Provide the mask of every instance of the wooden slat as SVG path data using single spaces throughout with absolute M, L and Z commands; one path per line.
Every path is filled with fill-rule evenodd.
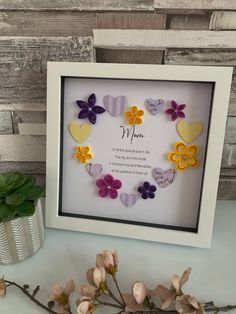
M 236 145 L 234 144 L 224 144 L 222 159 L 221 167 L 224 168 L 233 168 L 233 166 L 236 170 Z
M 229 109 L 228 114 L 232 116 L 236 116 L 236 73 L 234 76 L 233 74 L 232 81 L 230 94 Z
M 46 161 L 46 140 L 45 136 L 32 136 L 10 135 L 0 135 L 0 162 L 5 161 Z
M 210 29 L 221 30 L 235 30 L 236 28 L 236 11 L 214 11 L 212 14 L 210 25 Z
M 40 186 L 45 187 L 46 185 L 46 175 L 35 175 L 36 179 L 36 184 Z
M 13 116 L 13 125 L 14 133 L 19 133 L 19 127 L 17 127 L 21 124 L 26 124 L 30 123 L 39 124 L 46 123 L 46 112 L 44 111 L 13 111 L 12 118 Z M 34 135 L 39 135 L 37 134 L 31 134 Z M 43 134 L 42 134 L 40 135 L 45 135 Z
M 52 1 L 44 0 L 30 0 L 0 0 L 0 10 L 16 10 L 49 11 L 53 10 L 78 11 L 132 11 L 143 11 L 154 10 L 154 0 L 106 0 L 99 1 L 97 0 L 56 0 Z
M 230 161 L 231 149 L 231 145 L 229 144 L 224 144 L 222 157 L 221 164 L 221 168 L 225 168 L 229 167 Z
M 30 36 L 34 37 L 39 36 L 85 36 L 92 35 L 92 29 L 96 28 L 96 13 L 65 12 L 56 11 L 50 12 L 28 12 L 24 12 L 20 13 L 15 11 L 0 12 L 0 30 L 1 36 Z
M 225 143 L 228 144 L 236 144 L 236 117 L 228 117 L 226 129 L 225 138 Z
M 224 49 L 220 50 L 216 49 L 168 49 L 165 54 L 165 64 L 174 64 L 197 65 L 210 65 L 231 66 L 236 66 L 236 50 Z
M 94 35 L 94 46 L 99 48 L 122 49 L 154 49 L 177 48 L 207 48 L 207 47 L 220 49 L 225 48 L 236 48 L 236 31 L 230 31 L 226 32 L 222 31 L 195 31 L 173 30 L 109 30 L 99 29 L 93 31 Z
M 12 134 L 13 132 L 12 120 L 11 116 L 11 112 L 9 111 L 0 111 L 0 134 Z
M 154 4 L 156 9 L 187 10 L 236 10 L 236 4 L 235 0 L 154 0 Z
M 0 162 L 0 168 L 1 172 L 10 171 L 19 171 L 23 173 L 24 174 L 31 175 L 40 174 L 44 175 L 46 172 L 46 163 L 44 162 L 23 162 L 13 161 L 11 162 Z
M 36 111 L 34 112 L 46 111 L 46 106 L 44 102 L 44 104 L 36 103 L 23 103 L 17 104 L 17 103 L 15 104 L 0 104 L 0 112 L 3 111 Z
M 159 51 L 151 50 L 128 50 L 106 49 L 96 49 L 96 61 L 98 62 L 111 63 L 128 63 L 149 64 L 162 64 L 163 60 L 163 51 L 157 50 Z
M 220 175 L 221 173 L 221 178 L 225 178 L 223 177 L 227 178 L 234 177 L 236 178 L 236 168 L 221 168 L 221 170 Z
M 186 30 L 209 30 L 210 16 L 209 14 L 200 14 L 202 15 L 196 14 L 184 14 L 180 15 L 176 14 L 168 14 L 168 16 L 166 26 L 167 29 Z
M 101 13 L 97 14 L 97 28 L 114 29 L 112 28 L 119 29 L 165 29 L 166 14 L 144 13 Z M 139 63 L 160 64 L 163 60 L 163 51 L 141 50 L 127 50 L 123 51 L 118 49 L 96 49 L 96 62 L 115 63 Z
M 24 135 L 46 135 L 46 124 L 40 123 L 19 123 L 18 126 L 19 130 L 19 134 Z
M 164 62 L 165 64 L 194 65 L 204 65 L 227 66 L 236 66 L 236 51 L 228 50 L 196 49 L 186 49 L 180 50 L 172 49 L 168 49 L 165 53 Z M 232 81 L 230 97 L 228 114 L 232 116 L 236 116 L 236 74 L 233 74 Z
M 100 29 L 165 29 L 166 14 L 144 13 L 116 13 L 112 12 L 110 13 L 97 13 L 97 28 Z
M 45 103 L 46 99 L 46 67 L 47 61 L 86 61 L 88 62 L 93 61 L 93 50 L 91 37 L 28 37 L 0 37 L 0 58 L 1 62 L 0 73 L 0 81 L 1 91 L 0 104 L 19 103 Z
M 228 178 L 221 177 L 219 183 L 217 199 L 228 200 L 235 200 L 236 198 L 236 177 Z

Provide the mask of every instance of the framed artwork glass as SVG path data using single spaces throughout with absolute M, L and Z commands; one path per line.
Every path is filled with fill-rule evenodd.
M 48 62 L 47 102 L 47 171 L 46 226 L 94 233 L 194 246 L 209 247 L 211 239 L 226 120 L 232 73 L 232 68 L 220 67 L 108 64 Z

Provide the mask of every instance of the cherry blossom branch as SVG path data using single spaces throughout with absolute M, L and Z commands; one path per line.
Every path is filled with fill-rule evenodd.
M 23 294 L 27 296 L 30 300 L 38 306 L 45 310 L 46 311 L 51 314 L 59 314 L 53 310 L 49 307 L 45 305 L 35 298 L 36 293 L 36 290 L 34 290 L 33 294 L 30 294 L 28 290 L 28 285 L 21 286 L 15 282 L 14 282 L 4 279 L 8 286 L 14 286 L 21 290 Z M 40 288 L 37 286 L 36 288 L 38 293 Z M 70 314 L 72 314 L 71 311 Z
M 144 314 L 179 314 L 196 313 L 200 314 L 209 313 L 217 314 L 220 312 L 228 312 L 236 309 L 236 305 L 216 306 L 213 301 L 202 304 L 193 296 L 184 293 L 182 288 L 189 278 L 191 271 L 191 267 L 187 268 L 180 276 L 176 274 L 171 276 L 171 283 L 169 287 L 158 284 L 156 288 L 151 290 L 142 281 L 137 281 L 133 284 L 131 293 L 122 293 L 116 275 L 118 268 L 118 257 L 116 252 L 107 250 L 102 253 L 97 255 L 96 264 L 96 268 L 91 268 L 86 272 L 88 284 L 83 284 L 80 288 L 81 297 L 76 302 L 77 310 L 75 311 L 79 314 L 91 314 L 103 305 L 118 310 L 117 314 L 127 313 Z M 8 281 L 3 276 L 0 280 L 0 297 L 4 297 L 7 291 L 10 286 L 15 286 L 35 304 L 50 314 L 72 314 L 70 307 L 70 294 L 75 291 L 75 284 L 73 279 L 68 280 L 64 289 L 59 285 L 52 286 L 47 306 L 35 298 L 40 289 L 38 284 L 31 293 L 28 284 L 21 285 L 13 281 Z M 114 293 L 108 285 L 107 279 L 107 275 L 111 275 L 114 281 L 113 288 L 118 290 Z M 156 297 L 164 303 L 159 307 L 154 303 L 152 297 Z M 119 295 L 116 296 L 117 291 Z
M 232 310 L 236 309 L 236 305 L 230 305 L 219 307 L 214 305 L 210 307 L 208 306 L 204 306 L 204 307 L 205 312 L 212 312 L 216 313 L 223 312 L 228 312 Z M 140 314 L 149 313 L 166 313 L 166 314 L 170 313 L 174 313 L 178 314 L 179 313 L 175 310 L 165 310 L 158 308 L 154 309 L 148 309 L 147 311 L 145 310 L 135 312 Z

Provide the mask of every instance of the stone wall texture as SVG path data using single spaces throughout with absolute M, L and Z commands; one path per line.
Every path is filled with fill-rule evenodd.
M 224 65 L 236 67 L 236 0 L 230 0 L 127 0 L 104 0 L 100 1 L 94 0 L 59 0 L 51 1 L 45 0 L 37 1 L 0 0 L 0 171 L 19 170 L 26 174 L 32 174 L 36 176 L 40 184 L 45 185 L 46 140 L 45 136 L 46 122 L 46 61 L 73 61 L 127 63 L 175 64 L 202 65 Z M 218 194 L 218 199 L 236 199 L 236 71 L 234 71 L 228 115 Z M 132 38 L 128 31 L 124 33 L 124 40 L 127 35 L 130 40 L 125 47 L 115 42 L 113 38 L 106 40 L 106 46 L 100 41 L 96 42 L 95 35 L 102 32 L 106 36 L 106 29 L 119 30 L 155 30 L 155 38 L 161 38 L 152 42 L 152 31 L 145 47 L 131 42 Z M 184 37 L 191 38 L 185 41 Z

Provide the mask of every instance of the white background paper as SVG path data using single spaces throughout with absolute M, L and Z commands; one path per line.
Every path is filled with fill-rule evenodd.
M 208 125 L 211 104 L 212 84 L 208 83 L 120 80 L 66 78 L 64 88 L 64 131 L 63 154 L 63 169 L 62 212 L 125 220 L 192 228 L 196 228 L 199 207 Z M 173 123 L 164 112 L 169 107 L 168 103 L 172 100 L 186 104 L 185 113 L 187 122 L 201 121 L 203 125 L 203 133 L 192 143 L 200 146 L 200 167 L 193 169 L 188 169 L 185 173 L 178 172 L 175 180 L 172 184 L 165 188 L 158 187 L 153 178 L 151 172 L 154 167 L 166 168 L 175 168 L 175 165 L 168 161 L 167 154 L 174 149 L 174 144 L 178 141 L 182 141 L 176 130 L 176 125 L 180 118 Z M 142 133 L 144 138 L 134 139 L 132 145 L 129 139 L 121 139 L 122 132 L 120 126 L 130 127 L 123 116 L 113 117 L 107 112 L 97 116 L 97 122 L 93 127 L 91 136 L 82 144 L 77 144 L 70 134 L 68 128 L 69 122 L 76 121 L 81 124 L 89 121 L 76 119 L 80 110 L 76 104 L 76 100 L 86 100 L 91 93 L 95 93 L 97 98 L 97 105 L 103 106 L 103 96 L 108 95 L 116 96 L 125 95 L 128 99 L 128 107 L 135 105 L 145 110 L 143 124 L 136 126 L 136 133 Z M 157 186 L 156 198 L 144 200 L 140 198 L 132 208 L 126 208 L 118 198 L 114 200 L 107 198 L 103 199 L 98 196 L 95 181 L 88 173 L 83 165 L 77 160 L 73 159 L 74 147 L 90 145 L 95 156 L 90 162 L 103 164 L 103 174 L 111 174 L 122 181 L 122 186 L 118 193 L 137 193 L 137 187 L 147 180 Z M 128 170 L 128 168 L 110 166 L 109 162 L 119 162 L 111 148 L 118 148 L 149 151 L 151 154 L 137 154 L 129 153 L 118 154 L 125 156 L 146 157 L 147 161 L 138 163 L 151 166 L 146 175 L 115 174 L 111 172 L 113 168 Z M 150 115 L 145 108 L 144 102 L 146 98 L 163 99 L 167 102 L 164 110 L 155 116 Z

